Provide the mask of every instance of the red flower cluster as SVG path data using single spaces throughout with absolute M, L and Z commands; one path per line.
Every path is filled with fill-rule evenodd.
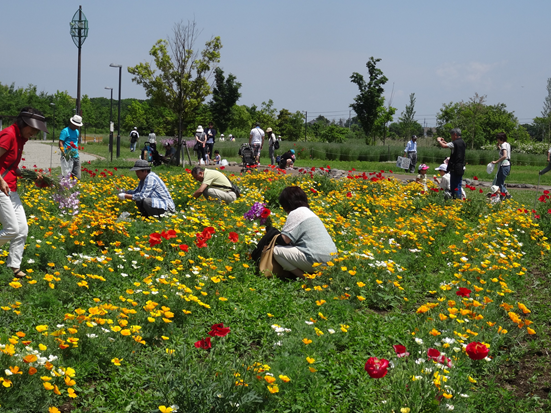
M 198 348 L 204 349 L 206 350 L 211 348 L 212 347 L 211 342 L 211 337 L 207 337 L 207 338 L 200 340 L 194 343 L 195 347 Z
M 161 234 L 157 233 L 151 233 L 150 236 L 149 241 L 150 247 L 154 247 L 153 246 L 161 243 Z
M 195 243 L 198 248 L 203 248 L 207 247 L 207 245 L 206 241 L 210 240 L 212 236 L 216 231 L 213 227 L 206 227 L 201 233 L 197 233 L 196 235 L 196 239 Z
M 483 359 L 488 356 L 489 350 L 484 344 L 483 344 L 479 342 L 472 342 L 467 345 L 466 350 L 468 356 L 473 360 L 479 360 Z
M 229 235 L 229 240 L 234 243 L 237 243 L 239 238 L 239 235 L 235 232 L 230 232 Z
M 381 378 L 386 375 L 388 371 L 389 361 L 385 359 L 379 359 L 374 357 L 370 357 L 367 361 L 364 368 L 367 372 L 371 378 Z
M 393 345 L 394 351 L 395 349 L 396 354 L 399 358 L 409 356 L 410 354 L 410 353 L 406 351 L 406 347 L 402 345 Z
M 224 327 L 223 323 L 218 323 L 220 324 L 215 324 L 211 327 L 211 331 L 207 333 L 211 336 L 206 338 L 198 341 L 194 343 L 194 347 L 209 350 L 212 346 L 211 337 L 224 337 L 230 333 L 230 328 Z
M 456 293 L 456 295 L 468 298 L 469 297 L 471 292 L 472 292 L 470 289 L 462 287 L 460 287 Z
M 440 353 L 441 352 L 436 349 L 432 348 L 429 348 L 427 352 L 427 357 L 428 355 L 429 360 L 432 360 L 440 364 L 444 365 L 448 367 L 452 367 L 452 365 L 451 360 L 444 355 Z

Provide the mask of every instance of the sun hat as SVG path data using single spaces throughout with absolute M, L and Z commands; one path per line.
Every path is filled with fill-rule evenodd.
M 418 171 L 428 170 L 430 168 L 425 164 L 421 164 L 420 166 L 419 164 Z
M 203 133 L 203 128 L 200 124 L 197 128 L 196 132 Z
M 78 115 L 74 115 L 70 120 L 70 122 L 74 125 L 78 127 L 82 127 L 83 125 L 82 121 L 82 117 Z
M 266 132 L 272 132 L 272 128 L 270 127 L 268 128 L 267 128 Z
M 295 150 L 293 149 L 292 149 L 289 151 L 293 154 L 295 154 Z
M 48 132 L 47 127 L 45 123 L 45 117 L 41 115 L 35 113 L 31 113 L 26 111 L 21 111 L 19 115 L 20 115 L 22 119 L 27 125 L 44 132 Z
M 151 170 L 151 167 L 148 161 L 139 159 L 135 162 L 134 167 L 130 169 L 131 171 L 146 170 Z
M 488 174 L 489 174 L 493 173 L 495 164 L 494 165 L 491 161 L 487 166 L 487 170 L 486 168 Z
M 224 134 L 219 135 L 222 137 L 224 137 Z
M 440 171 L 447 171 L 447 166 L 446 164 L 442 164 L 436 168 L 435 169 L 435 170 Z
M 495 185 L 494 185 L 489 189 L 491 189 L 491 193 L 495 194 L 496 193 L 500 190 L 499 186 Z

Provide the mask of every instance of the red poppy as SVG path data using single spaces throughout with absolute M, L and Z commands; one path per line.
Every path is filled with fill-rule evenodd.
M 260 217 L 263 219 L 265 219 L 269 217 L 271 213 L 270 209 L 266 208 L 264 208 L 262 212 Z
M 456 295 L 468 298 L 470 296 L 471 290 L 463 287 L 460 287 L 456 293 Z
M 228 334 L 230 333 L 230 328 L 224 327 L 223 323 L 218 323 L 220 324 L 216 324 L 211 327 L 211 331 L 208 334 L 211 336 L 224 337 Z
M 212 235 L 213 234 L 216 232 L 214 228 L 215 227 L 206 227 L 203 231 L 203 233 L 208 233 Z
M 479 360 L 483 359 L 488 356 L 489 350 L 484 344 L 483 344 L 479 342 L 472 342 L 467 345 L 466 350 L 467 353 L 469 357 L 473 360 Z
M 546 200 L 546 196 L 544 195 L 541 196 L 537 199 L 541 202 L 544 202 L 545 204 Z
M 188 252 L 189 247 L 187 246 L 189 245 L 184 244 L 180 244 L 179 247 L 182 251 L 187 252 Z
M 452 364 L 451 359 L 450 359 L 443 355 L 440 355 L 435 361 L 450 368 L 452 367 Z
M 483 190 L 481 189 L 480 188 L 479 193 L 483 193 Z
M 367 361 L 365 365 L 365 369 L 371 378 L 380 378 L 384 377 L 387 373 L 389 364 L 388 360 L 384 359 L 379 359 L 374 357 L 370 357 Z
M 313 188 L 310 188 L 311 192 L 312 192 L 316 194 L 317 192 L 318 191 Z
M 239 235 L 235 232 L 230 232 L 229 235 L 229 240 L 234 243 L 238 242 Z
M 434 361 L 438 361 L 438 357 L 440 357 L 441 353 L 437 349 L 431 348 L 429 348 L 427 352 L 427 354 L 428 358 L 434 360 Z
M 475 176 L 474 175 L 473 180 L 478 180 L 478 178 L 479 177 Z
M 150 247 L 161 243 L 161 234 L 157 233 L 152 233 L 154 234 L 150 234 L 150 238 L 149 241 Z
M 212 347 L 211 343 L 211 339 L 212 338 L 208 337 L 207 338 L 200 340 L 194 343 L 195 347 L 198 348 L 204 349 L 206 350 L 211 348 Z
M 220 169 L 220 170 L 224 170 L 225 168 L 225 166 L 221 166 Z
M 77 148 L 77 147 L 74 142 L 70 142 L 70 146 L 73 148 Z
M 207 245 L 206 240 L 200 235 L 202 234 L 197 234 L 195 243 L 198 248 L 203 248 L 207 247 Z
M 393 347 L 395 351 L 397 356 L 401 358 L 401 357 L 405 357 L 410 355 L 410 353 L 406 351 L 406 347 L 402 345 L 393 345 Z
M 548 190 L 544 190 L 543 193 L 547 195 L 551 192 Z
M 349 192 L 345 195 L 349 198 L 353 197 L 352 196 L 351 192 Z

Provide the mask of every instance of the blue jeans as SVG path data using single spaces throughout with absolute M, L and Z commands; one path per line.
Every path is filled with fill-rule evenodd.
M 511 168 L 510 164 L 506 166 L 500 166 L 500 167 L 496 176 L 495 185 L 499 186 L 500 188 L 500 192 L 503 193 L 508 193 L 508 192 L 504 184 L 505 180 L 510 173 Z
M 131 142 L 130 147 L 130 151 L 133 152 L 135 151 L 137 143 L 137 141 L 133 142 Z
M 458 175 L 453 173 L 450 173 L 450 189 L 452 193 L 453 198 L 456 199 L 454 198 L 462 199 L 462 193 L 461 189 L 462 185 L 462 175 Z

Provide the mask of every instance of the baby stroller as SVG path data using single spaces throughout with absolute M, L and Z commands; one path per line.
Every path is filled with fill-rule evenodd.
M 248 143 L 243 143 L 240 148 L 238 153 L 242 158 L 243 166 L 240 172 L 244 172 L 252 167 L 256 167 L 256 162 L 255 157 L 254 157 L 252 148 L 250 147 Z
M 162 164 L 162 161 L 160 155 L 156 149 L 156 144 L 151 144 L 148 142 L 146 142 L 144 147 L 142 151 L 142 159 L 143 159 L 149 162 L 153 166 L 158 166 Z

